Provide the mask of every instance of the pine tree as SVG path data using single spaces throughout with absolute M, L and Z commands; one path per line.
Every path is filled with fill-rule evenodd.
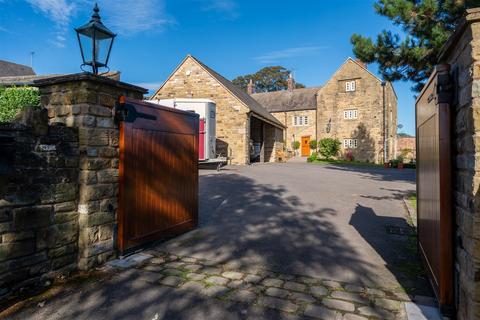
M 367 63 L 375 62 L 379 64 L 379 70 L 385 79 L 390 81 L 401 80 L 409 80 L 415 82 L 414 91 L 420 91 L 431 73 L 434 67 L 438 62 L 438 56 L 443 46 L 454 31 L 459 19 L 468 7 L 480 6 L 480 0 L 379 0 L 374 5 L 375 12 L 392 20 L 394 25 L 401 27 L 407 36 L 400 35 L 384 29 L 378 36 L 376 40 L 356 34 L 351 37 L 351 41 L 354 47 L 353 51 L 356 57 Z

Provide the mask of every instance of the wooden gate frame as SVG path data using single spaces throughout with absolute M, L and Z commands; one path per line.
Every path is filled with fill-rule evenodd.
M 162 240 L 195 228 L 198 226 L 198 197 L 195 203 L 193 220 L 181 225 L 174 226 L 168 230 L 165 234 L 160 237 L 156 235 L 148 236 L 143 239 L 143 242 L 129 247 L 125 239 L 125 226 L 126 214 L 123 202 L 125 193 L 125 170 L 124 166 L 125 156 L 125 138 L 124 133 L 125 119 L 127 117 L 127 106 L 141 105 L 150 108 L 188 115 L 197 118 L 197 124 L 195 130 L 197 137 L 195 144 L 194 151 L 196 167 L 196 172 L 198 172 L 198 115 L 188 112 L 148 103 L 138 100 L 121 96 L 115 107 L 115 119 L 119 126 L 119 187 L 117 217 L 117 238 L 115 242 L 117 246 L 118 252 L 122 255 L 133 250 L 142 244 L 158 240 Z M 197 196 L 198 196 L 199 179 L 197 174 L 194 182 Z
M 451 114 L 452 86 L 449 65 L 438 65 L 416 100 L 416 135 L 417 157 L 417 191 L 418 245 L 421 257 L 426 267 L 433 288 L 438 300 L 440 308 L 443 314 L 448 315 L 454 314 L 454 289 L 453 285 L 454 273 L 454 221 L 452 207 L 452 161 L 451 134 L 452 118 Z M 438 152 L 434 156 L 438 157 L 438 186 L 432 185 L 432 188 L 437 188 L 439 200 L 437 204 L 439 219 L 437 223 L 438 233 L 425 235 L 436 241 L 434 246 L 438 251 L 438 275 L 434 271 L 433 261 L 428 260 L 428 250 L 433 249 L 423 243 L 422 224 L 428 221 L 423 221 L 422 210 L 425 204 L 420 190 L 420 184 L 424 182 L 420 180 L 420 166 L 422 159 L 422 153 L 419 132 L 419 128 L 433 117 L 437 117 L 436 126 L 436 132 L 438 139 Z

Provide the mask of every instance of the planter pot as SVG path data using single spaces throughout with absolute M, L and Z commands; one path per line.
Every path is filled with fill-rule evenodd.
M 399 162 L 401 163 L 398 163 L 398 169 L 403 169 L 404 166 L 403 163 Z
M 390 167 L 390 163 L 389 162 L 385 162 L 384 164 L 384 168 L 389 168 Z

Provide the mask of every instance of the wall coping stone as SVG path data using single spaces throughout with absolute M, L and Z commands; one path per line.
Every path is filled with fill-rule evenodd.
M 465 15 L 461 19 L 459 24 L 457 28 L 453 34 L 444 45 L 439 54 L 438 61 L 441 62 L 447 59 L 451 52 L 455 47 L 458 43 L 459 40 L 469 25 L 475 22 L 480 22 L 480 7 L 476 7 L 478 8 L 467 9 Z
M 34 86 L 39 87 L 39 88 L 58 84 L 70 82 L 87 81 L 95 82 L 118 88 L 120 89 L 132 91 L 145 94 L 149 91 L 144 88 L 127 83 L 119 81 L 114 80 L 110 78 L 92 74 L 90 73 L 84 72 L 82 73 L 78 73 L 46 78 L 33 81 Z

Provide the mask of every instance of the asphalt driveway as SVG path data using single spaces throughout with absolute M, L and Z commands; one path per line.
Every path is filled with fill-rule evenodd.
M 397 287 L 426 294 L 429 290 L 426 281 L 420 277 L 421 271 L 415 252 L 415 238 L 388 232 L 392 226 L 408 228 L 405 208 L 402 200 L 405 195 L 415 191 L 415 171 L 365 167 L 326 166 L 322 165 L 290 162 L 285 164 L 268 164 L 226 168 L 220 172 L 210 171 L 201 171 L 200 184 L 200 228 L 163 244 L 160 249 L 179 255 L 196 257 L 228 265 L 233 268 L 245 270 L 263 268 L 285 273 L 304 275 L 370 286 Z
M 25 304 L 11 308 L 2 314 L 8 319 L 143 319 L 149 320 L 236 319 L 318 319 L 329 320 L 406 319 L 405 301 L 411 301 L 411 294 L 430 295 L 429 288 L 416 255 L 415 237 L 386 231 L 400 228 L 409 231 L 402 198 L 414 189 L 414 171 L 377 168 L 339 167 L 300 163 L 286 163 L 227 168 L 221 171 L 200 171 L 200 225 L 198 229 L 143 251 L 144 262 L 130 267 L 108 267 L 96 274 L 49 289 L 50 294 L 35 297 Z

